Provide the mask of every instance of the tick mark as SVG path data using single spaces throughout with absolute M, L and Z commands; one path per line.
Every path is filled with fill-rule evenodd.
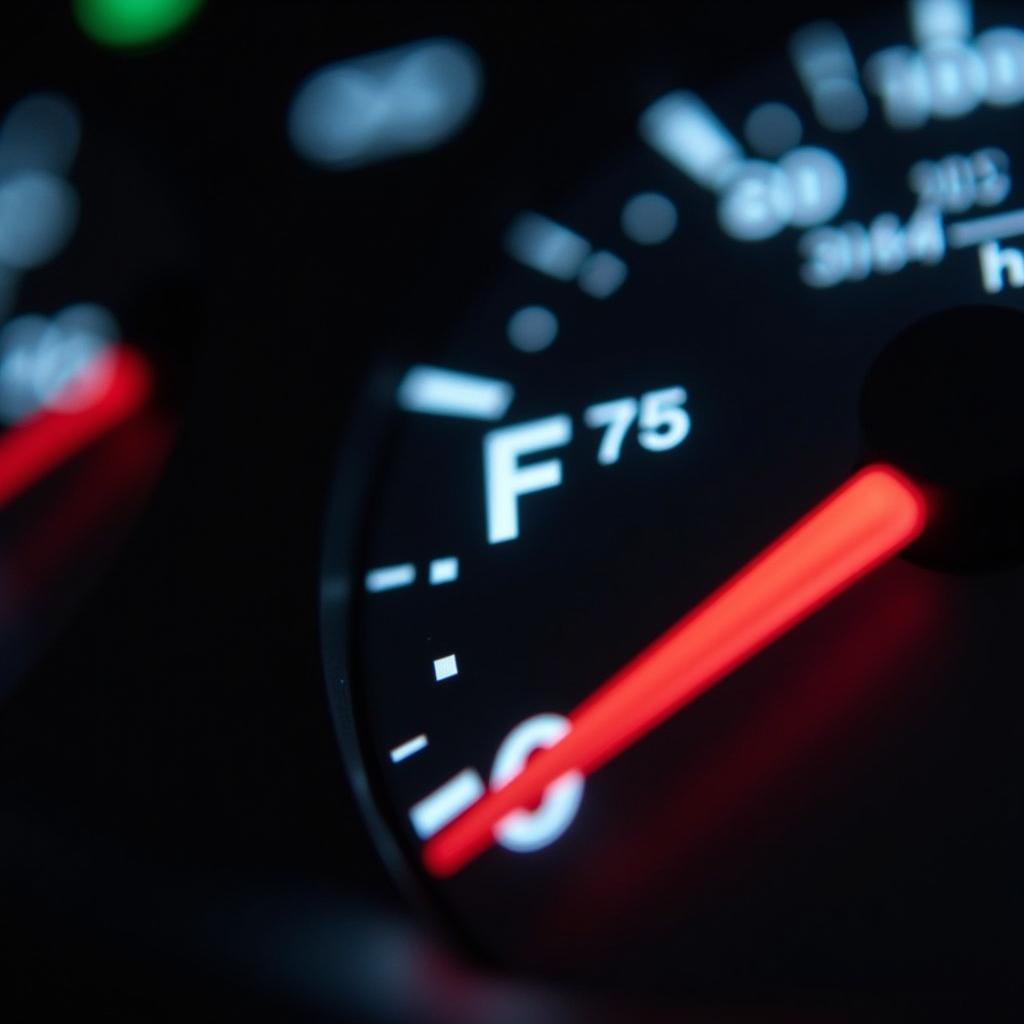
M 447 656 L 434 660 L 433 664 L 436 681 L 439 682 L 458 675 L 458 668 L 455 653 Z
M 367 572 L 365 580 L 366 590 L 373 593 L 396 589 L 412 585 L 416 577 L 416 570 L 414 565 L 410 563 L 376 568 Z
M 483 796 L 485 789 L 482 779 L 477 771 L 471 768 L 466 768 L 453 777 L 410 809 L 410 817 L 414 830 L 421 839 L 427 840 Z
M 399 386 L 397 400 L 400 407 L 408 412 L 490 421 L 500 420 L 506 413 L 514 397 L 514 388 L 507 381 L 463 373 L 429 365 L 416 365 L 409 370 Z
M 426 734 L 421 734 L 397 746 L 390 751 L 390 758 L 392 762 L 396 764 L 405 760 L 424 749 L 428 746 L 428 739 Z
M 431 585 L 438 585 L 450 583 L 456 581 L 459 575 L 459 558 L 451 556 L 432 560 L 429 565 L 429 581 Z

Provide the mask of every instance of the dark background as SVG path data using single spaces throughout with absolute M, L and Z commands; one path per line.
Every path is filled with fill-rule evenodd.
M 852 3 L 775 5 L 211 3 L 183 36 L 152 52 L 120 54 L 83 38 L 64 3 L 6 8 L 0 98 L 4 107 L 29 91 L 51 87 L 68 93 L 81 108 L 86 137 L 74 175 L 83 195 L 83 225 L 67 254 L 34 275 L 21 306 L 50 309 L 84 297 L 106 301 L 122 316 L 127 335 L 157 350 L 181 433 L 162 480 L 113 563 L 0 713 L 0 901 L 6 948 L 0 973 L 13 1006 L 89 1008 L 151 1020 L 220 1005 L 262 1010 L 279 1019 L 456 1014 L 524 1020 L 523 1013 L 571 1011 L 423 943 L 369 842 L 337 755 L 321 674 L 317 601 L 322 527 L 333 457 L 370 361 L 444 331 L 499 262 L 497 240 L 511 210 L 567 197 L 600 161 L 631 143 L 642 105 L 673 84 L 702 88 L 781 50 L 794 27 L 821 13 L 849 22 L 864 6 Z M 455 140 L 433 152 L 344 174 L 304 166 L 288 147 L 284 126 L 288 100 L 304 75 L 326 62 L 432 35 L 453 35 L 471 44 L 484 62 L 485 96 L 477 115 Z

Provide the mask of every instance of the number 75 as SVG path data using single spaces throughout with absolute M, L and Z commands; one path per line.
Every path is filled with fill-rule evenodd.
M 629 397 L 607 401 L 590 406 L 584 412 L 584 421 L 588 427 L 605 430 L 597 452 L 597 461 L 603 465 L 610 465 L 619 461 L 625 439 L 634 423 L 638 424 L 637 441 L 647 451 L 662 452 L 675 448 L 685 440 L 691 430 L 691 418 L 683 407 L 687 399 L 687 391 L 678 386 L 646 392 L 637 399 Z

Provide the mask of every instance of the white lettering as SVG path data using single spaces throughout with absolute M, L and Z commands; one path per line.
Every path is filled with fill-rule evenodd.
M 978 247 L 983 288 L 989 293 L 996 294 L 1003 290 L 1004 282 L 1013 288 L 1024 288 L 1024 253 L 1020 249 L 1009 247 L 1002 247 L 996 242 L 989 242 Z
M 548 459 L 521 467 L 519 460 L 523 456 L 567 445 L 572 439 L 572 423 L 569 415 L 556 415 L 544 419 L 491 431 L 484 438 L 485 492 L 489 544 L 495 544 L 516 539 L 519 535 L 518 497 L 546 489 L 557 488 L 562 482 L 562 462 L 558 459 Z
M 848 222 L 836 227 L 822 227 L 806 233 L 801 239 L 800 250 L 806 261 L 799 270 L 802 278 L 810 287 L 825 288 L 851 281 L 862 280 L 872 274 L 893 274 L 912 263 L 932 265 L 941 261 L 945 254 L 945 238 L 941 216 L 935 207 L 922 205 L 904 225 L 894 213 L 881 213 L 866 226 L 856 222 Z

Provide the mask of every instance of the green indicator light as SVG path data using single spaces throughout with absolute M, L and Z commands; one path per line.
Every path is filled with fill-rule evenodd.
M 177 32 L 196 14 L 203 4 L 203 0 L 74 0 L 75 15 L 81 29 L 97 43 L 118 48 L 130 48 L 153 44 Z

